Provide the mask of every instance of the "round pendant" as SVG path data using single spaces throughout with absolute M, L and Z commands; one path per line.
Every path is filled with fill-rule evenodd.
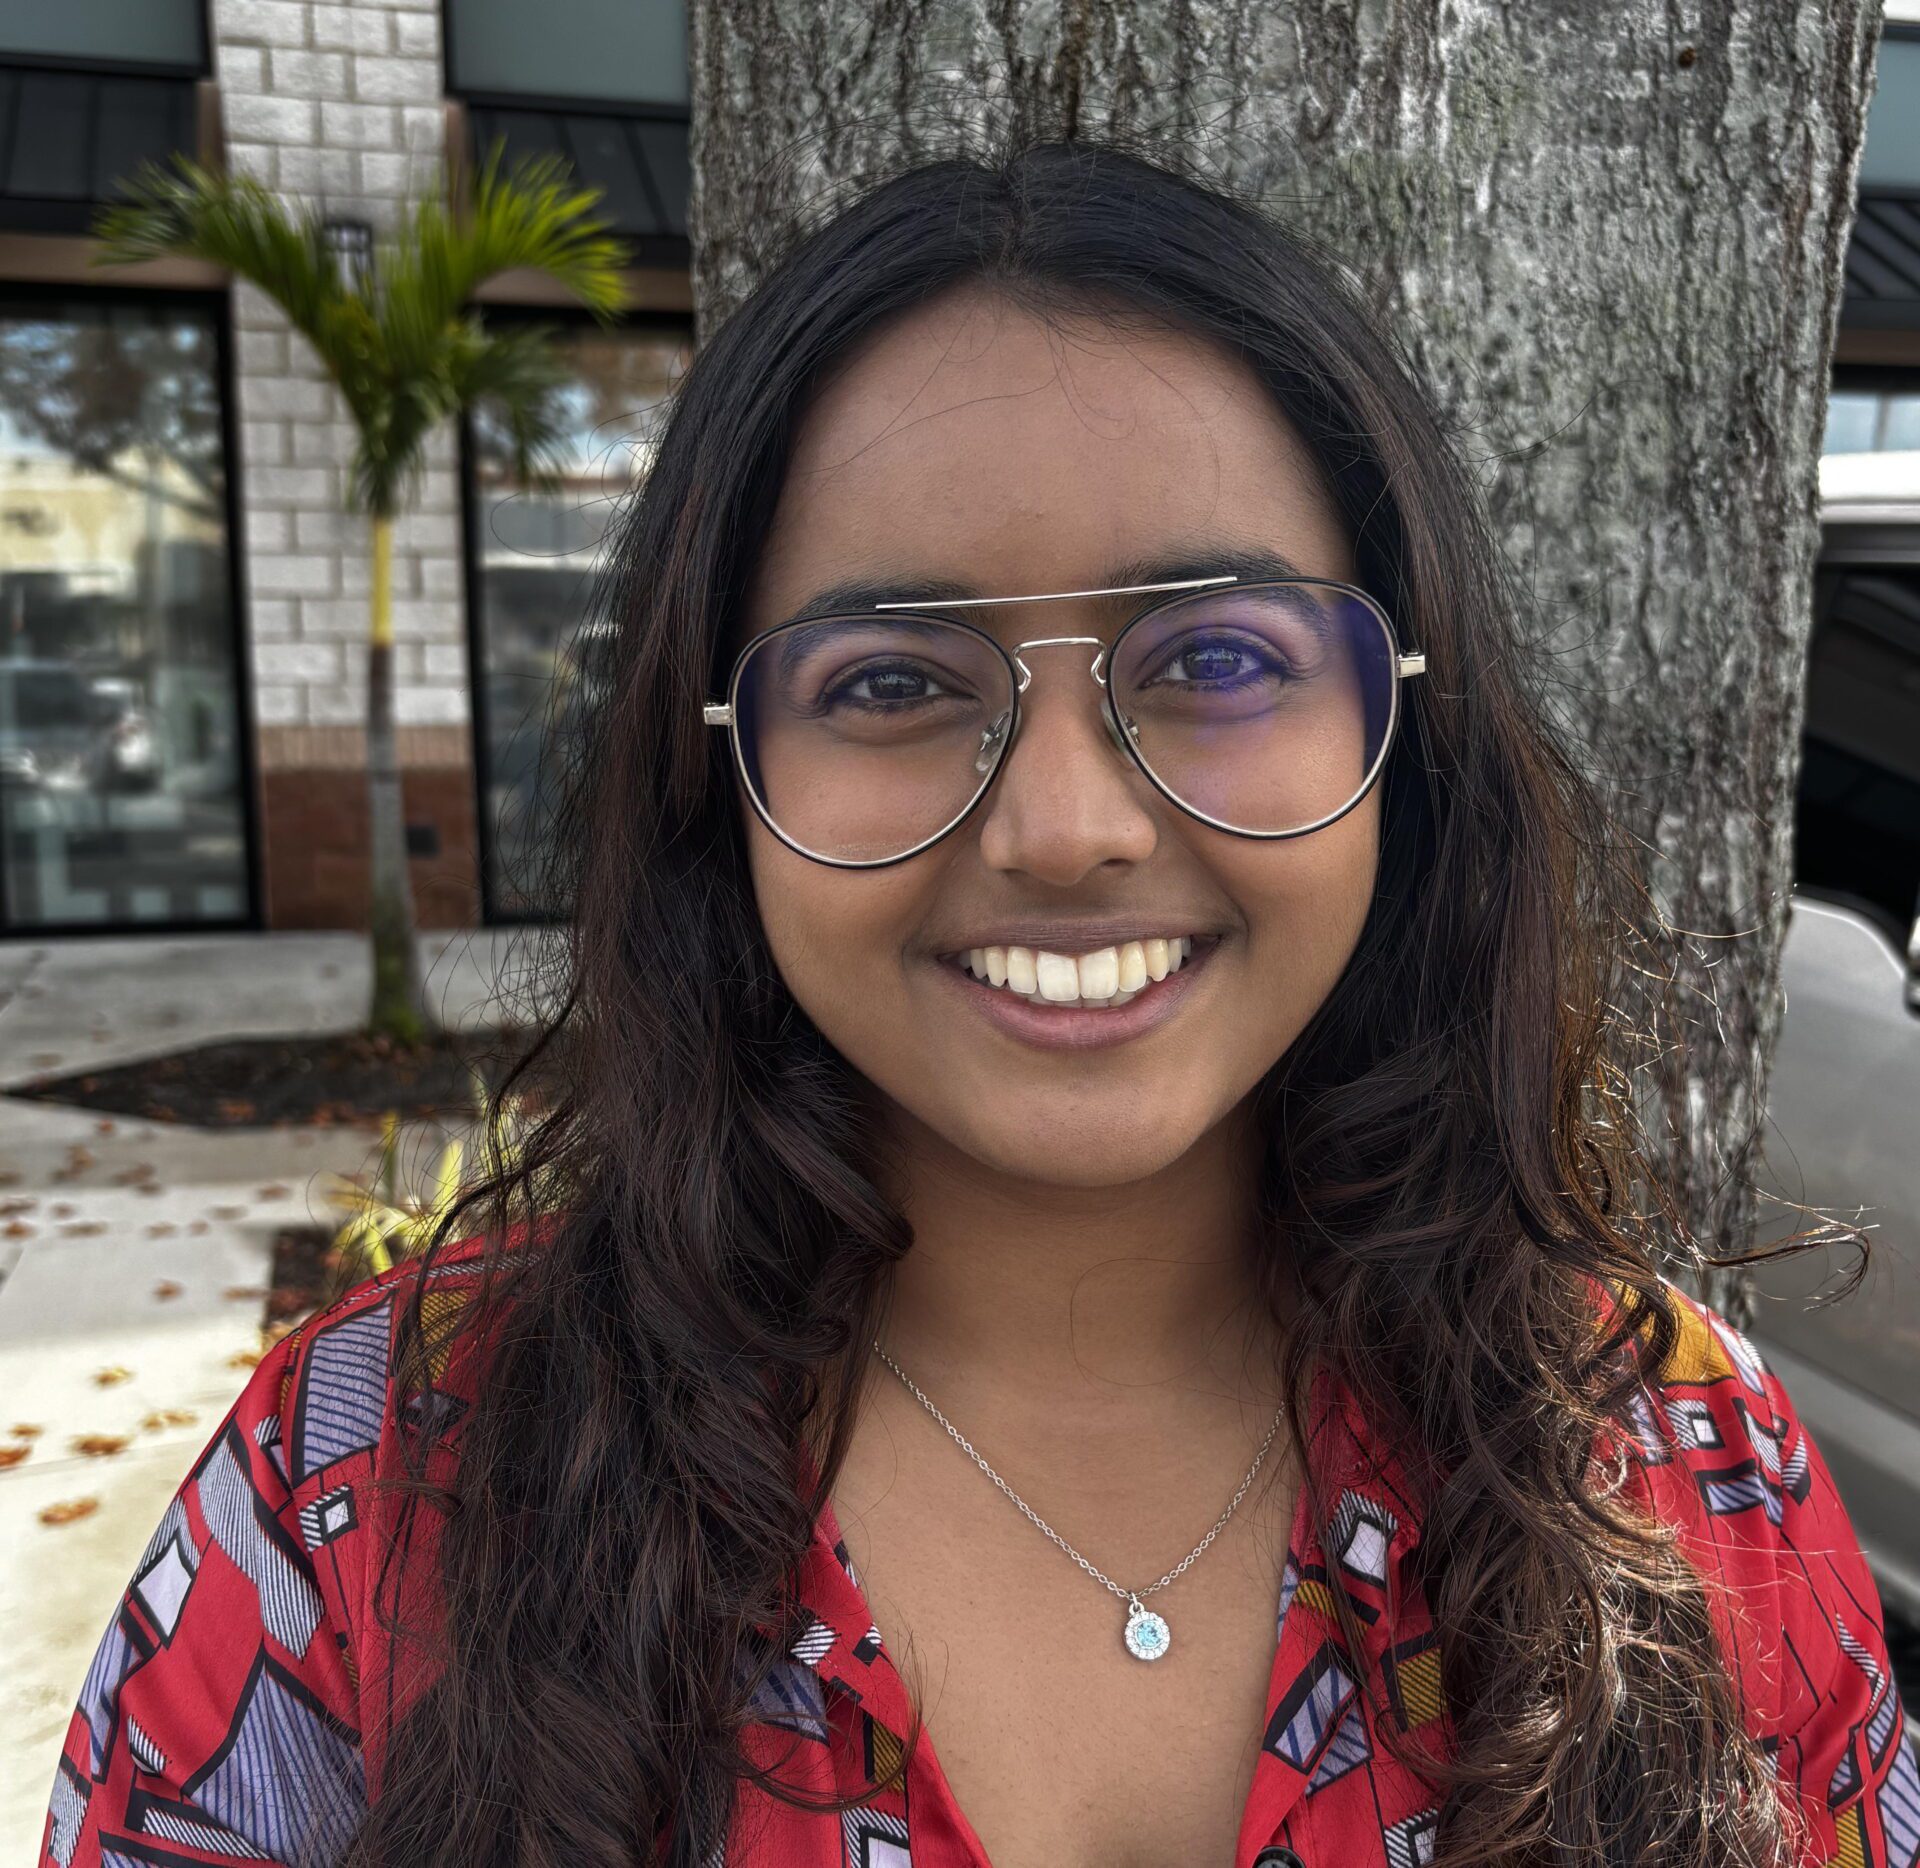
M 1154 1661 L 1165 1655 L 1170 1644 L 1170 1631 L 1167 1623 L 1159 1614 L 1147 1609 L 1136 1601 L 1125 1625 L 1124 1636 L 1126 1646 L 1133 1656 L 1144 1661 Z

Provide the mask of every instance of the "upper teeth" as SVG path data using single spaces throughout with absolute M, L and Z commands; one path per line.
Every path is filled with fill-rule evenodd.
M 1013 945 L 969 949 L 963 958 L 968 972 L 993 986 L 1053 1003 L 1093 1006 L 1124 1006 L 1151 981 L 1158 981 L 1177 971 L 1192 952 L 1192 937 L 1175 936 L 1126 942 L 1077 956 Z

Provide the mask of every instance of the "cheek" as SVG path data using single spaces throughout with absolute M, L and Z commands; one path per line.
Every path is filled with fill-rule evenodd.
M 759 916 L 771 955 L 788 990 L 829 1041 L 848 1055 L 864 1049 L 861 1036 L 868 1026 L 901 1026 L 896 996 L 903 990 L 901 951 L 926 884 L 908 866 L 865 872 L 834 869 L 799 856 L 774 839 L 756 819 L 749 827 L 749 868 Z
M 1250 970 L 1261 1001 L 1267 1036 L 1289 1044 L 1337 983 L 1355 949 L 1370 908 L 1378 870 L 1379 810 L 1377 793 L 1345 818 L 1307 837 L 1266 846 L 1242 845 L 1220 869 L 1222 880 L 1239 903 L 1247 923 Z

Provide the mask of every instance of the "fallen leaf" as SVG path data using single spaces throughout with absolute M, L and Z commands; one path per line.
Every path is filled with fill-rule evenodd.
M 237 1352 L 228 1358 L 227 1363 L 228 1368 L 240 1369 L 257 1367 L 263 1360 L 266 1352 L 262 1350 L 243 1350 Z
M 153 1286 L 153 1296 L 160 1300 L 170 1300 L 179 1296 L 184 1287 L 176 1281 L 164 1278 Z
M 0 1470 L 7 1469 L 20 1463 L 28 1457 L 32 1449 L 29 1443 L 9 1446 L 0 1446 Z
M 238 1301 L 252 1301 L 264 1299 L 269 1293 L 266 1287 L 239 1285 L 225 1288 L 222 1294 L 225 1299 Z
M 13 1238 L 28 1238 L 34 1235 L 35 1229 L 24 1221 L 16 1219 L 6 1224 L 3 1230 L 6 1237 Z
M 146 1229 L 147 1236 L 153 1238 L 173 1236 L 179 1230 L 173 1222 L 158 1222 L 149 1225 Z
M 94 1236 L 104 1233 L 107 1229 L 105 1223 L 96 1221 L 78 1221 L 63 1225 L 61 1229 L 64 1236 Z
M 256 1198 L 262 1201 L 280 1200 L 289 1197 L 291 1190 L 288 1186 L 276 1182 L 262 1187 L 257 1190 Z
M 93 1377 L 94 1384 L 103 1388 L 120 1384 L 132 1378 L 134 1371 L 122 1365 L 109 1365 L 96 1371 Z
M 130 1442 L 130 1436 L 99 1434 L 75 1436 L 70 1442 L 70 1451 L 88 1457 L 110 1457 L 122 1452 Z
M 145 1416 L 141 1424 L 145 1431 L 159 1431 L 165 1428 L 192 1425 L 199 1419 L 198 1414 L 192 1409 L 170 1408 L 153 1412 Z
M 113 1135 L 116 1131 L 117 1125 L 111 1118 L 101 1118 L 95 1122 L 95 1133 L 105 1136 Z
M 44 1432 L 44 1427 L 35 1423 L 17 1423 L 8 1430 L 14 1438 L 35 1439 Z
M 50 1526 L 60 1526 L 91 1515 L 98 1509 L 99 1500 L 93 1496 L 54 1503 L 42 1508 L 38 1514 L 39 1521 Z
M 38 1203 L 36 1199 L 29 1197 L 22 1197 L 0 1203 L 0 1218 L 8 1218 L 33 1211 Z
M 187 1230 L 189 1234 L 195 1236 L 204 1235 L 208 1230 L 208 1223 L 204 1220 L 196 1220 L 189 1223 Z
M 70 1218 L 78 1209 L 70 1203 L 66 1202 L 55 1202 L 48 1209 L 50 1216 L 56 1219 L 63 1219 Z
M 124 1186 L 132 1186 L 155 1178 L 156 1170 L 150 1163 L 140 1162 L 118 1171 L 111 1177 L 114 1184 Z
M 245 1217 L 249 1209 L 243 1205 L 223 1205 L 208 1209 L 210 1217 L 224 1221 L 234 1221 Z

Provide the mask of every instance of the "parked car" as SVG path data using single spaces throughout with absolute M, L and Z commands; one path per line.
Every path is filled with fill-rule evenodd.
M 1803 762 L 1796 820 L 1796 891 L 1783 958 L 1784 1022 L 1772 1070 L 1764 1189 L 1870 1226 L 1871 1268 L 1861 1290 L 1821 1309 L 1807 1302 L 1852 1256 L 1823 1250 L 1768 1265 L 1757 1277 L 1756 1339 L 1796 1403 L 1833 1471 L 1889 1607 L 1920 1624 L 1920 947 L 1920 567 L 1913 542 L 1894 541 L 1875 559 L 1865 538 L 1829 534 L 1829 558 L 1817 579 Z M 1762 1211 L 1762 1234 L 1783 1235 L 1807 1226 L 1807 1215 L 1770 1202 Z
M 159 768 L 154 732 L 130 682 L 114 678 L 89 679 L 81 670 L 57 660 L 0 659 L 0 785 L 55 791 L 148 791 L 158 782 Z
M 1772 1193 L 1850 1218 L 1864 1205 L 1871 1244 L 1870 1270 L 1860 1291 L 1825 1308 L 1808 1308 L 1808 1299 L 1851 1264 L 1851 1251 L 1823 1249 L 1762 1267 L 1754 1332 L 1766 1359 L 1791 1395 L 1834 1474 L 1889 1608 L 1920 1621 L 1920 1025 L 1913 965 L 1872 906 L 1801 895 L 1795 899 L 1783 960 L 1786 1012 L 1772 1073 L 1768 1186 Z M 1806 1227 L 1806 1215 L 1768 1201 L 1762 1231 L 1779 1237 Z

